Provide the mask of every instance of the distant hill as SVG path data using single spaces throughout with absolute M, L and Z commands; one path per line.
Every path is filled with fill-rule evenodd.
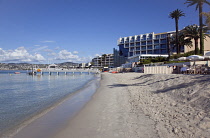
M 0 70 L 29 70 L 33 68 L 31 67 L 37 66 L 35 67 L 42 68 L 46 68 L 50 65 L 48 64 L 38 64 L 22 63 L 0 63 Z M 79 67 L 79 63 L 67 62 L 63 62 L 65 63 L 59 63 L 55 64 L 57 65 L 61 68 L 69 68 L 74 66 L 75 67 Z

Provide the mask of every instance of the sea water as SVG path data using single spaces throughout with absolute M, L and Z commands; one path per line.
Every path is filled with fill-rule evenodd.
M 83 87 L 88 82 L 95 78 L 93 74 L 89 74 L 85 73 L 79 74 L 57 75 L 41 75 L 31 76 L 26 74 L 26 72 L 22 72 L 19 74 L 15 74 L 10 71 L 0 71 L 0 135 L 11 129 L 14 129 L 14 127 L 18 126 L 25 121 L 35 116 L 43 111 L 48 109 L 58 102 L 62 101 L 66 97 L 72 94 Z

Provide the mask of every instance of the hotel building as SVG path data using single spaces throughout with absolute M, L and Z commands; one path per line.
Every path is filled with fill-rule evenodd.
M 118 43 L 120 56 L 121 55 L 129 58 L 129 62 L 138 62 L 140 59 L 150 57 L 158 57 L 156 56 L 168 57 L 168 52 L 170 52 L 171 53 L 176 51 L 176 49 L 171 47 L 168 40 L 168 38 L 175 32 L 168 32 L 155 34 L 154 32 L 152 33 L 150 33 L 132 36 L 119 38 Z M 181 51 L 184 52 L 184 50 L 182 47 Z M 170 45 L 170 49 L 168 48 Z
M 147 58 L 150 57 L 156 57 L 160 56 L 164 57 L 168 57 L 168 54 L 172 55 L 176 53 L 176 47 L 172 44 L 170 44 L 169 39 L 174 33 L 175 35 L 175 31 L 170 31 L 172 32 L 159 33 L 155 34 L 154 32 L 152 33 L 150 33 L 138 35 L 126 37 L 122 37 L 118 39 L 119 53 L 122 56 L 127 57 L 129 62 L 137 62 L 141 59 Z M 185 53 L 191 51 L 195 49 L 194 45 L 194 40 L 192 40 L 193 44 L 192 43 L 192 47 L 186 46 L 181 46 L 180 52 L 183 53 Z M 206 37 L 204 41 L 204 53 L 210 51 L 210 38 Z M 199 46 L 200 48 L 200 43 Z
M 98 56 L 92 59 L 93 67 L 101 68 L 104 67 L 113 67 L 114 65 L 114 55 L 112 54 L 103 54 L 102 56 Z

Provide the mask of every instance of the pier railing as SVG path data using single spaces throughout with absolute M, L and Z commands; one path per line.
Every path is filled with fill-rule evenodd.
M 62 74 L 68 75 L 66 74 L 84 74 L 82 73 L 89 74 L 97 74 L 101 72 L 97 69 L 38 69 L 38 72 L 37 69 L 34 69 L 33 72 L 37 72 L 34 74 L 38 75 L 38 74 L 42 75 L 46 74 L 50 75 L 55 74 L 59 75 Z

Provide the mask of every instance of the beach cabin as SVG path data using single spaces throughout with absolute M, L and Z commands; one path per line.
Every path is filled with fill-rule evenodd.
M 49 70 L 53 70 L 58 69 L 58 65 L 54 64 L 50 64 L 48 67 Z

